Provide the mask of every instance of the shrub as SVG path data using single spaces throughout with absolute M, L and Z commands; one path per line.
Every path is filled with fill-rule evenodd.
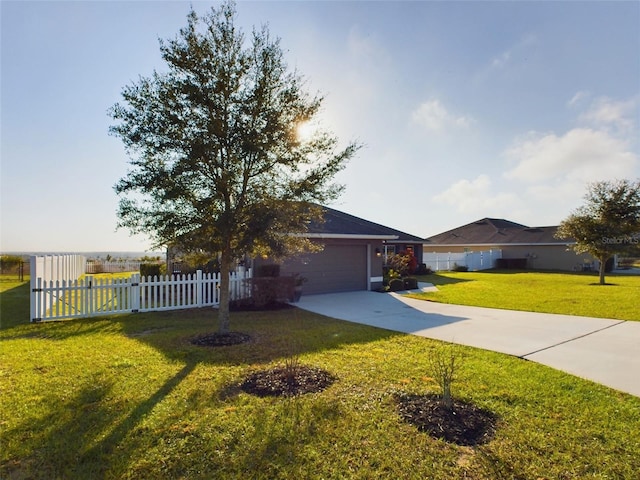
M 261 308 L 281 302 L 291 301 L 294 296 L 295 277 L 290 276 L 284 277 L 255 277 L 250 279 L 251 285 L 251 294 L 253 302 L 256 307 Z
M 403 279 L 404 287 L 406 290 L 410 290 L 417 289 L 418 287 L 418 281 L 416 278 L 412 277 L 407 277 Z
M 400 275 L 394 270 L 390 267 L 388 266 L 384 266 L 383 269 L 383 285 L 388 286 L 391 279 L 396 278 L 400 278 Z
M 432 377 L 439 384 L 441 391 L 441 402 L 444 407 L 451 410 L 453 406 L 452 389 L 452 385 L 455 379 L 461 363 L 462 363 L 462 350 L 458 345 L 450 343 L 446 343 L 434 347 L 429 357 L 428 375 Z
M 410 259 L 409 255 L 404 255 L 401 253 L 391 256 L 388 260 L 388 265 L 390 269 L 396 272 L 401 276 L 406 275 L 409 271 L 409 265 Z
M 18 273 L 22 270 L 24 263 L 23 258 L 19 256 L 9 255 L 2 255 L 0 258 L 0 273 L 5 274 L 14 274 Z M 27 264 L 26 269 L 27 273 L 29 269 Z
M 266 264 L 264 265 L 259 265 L 256 269 L 255 273 L 255 277 L 280 277 L 280 265 L 276 264 Z
M 416 273 L 416 274 L 421 275 L 427 275 L 433 273 L 431 267 L 426 265 L 425 263 L 421 263 L 418 267 Z
M 166 266 L 164 264 L 152 263 L 140 263 L 140 272 L 141 276 L 147 277 L 159 276 L 163 274 L 166 270 Z
M 452 270 L 455 272 L 466 272 L 468 271 L 468 267 L 465 265 L 459 265 L 456 263 L 455 262 Z
M 396 278 L 394 278 L 389 281 L 389 290 L 393 292 L 398 291 L 404 290 L 404 283 L 402 279 Z
M 384 266 L 386 267 L 383 267 L 383 285 L 388 286 L 390 281 L 393 279 L 399 278 L 401 277 L 399 273 L 392 268 L 388 266 Z

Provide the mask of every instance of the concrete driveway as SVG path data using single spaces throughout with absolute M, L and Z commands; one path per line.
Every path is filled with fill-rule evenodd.
M 540 363 L 608 386 L 640 397 L 640 323 L 587 317 L 537 313 L 443 304 L 407 298 L 396 293 L 357 292 L 305 296 L 296 304 L 299 308 L 334 318 L 504 353 Z

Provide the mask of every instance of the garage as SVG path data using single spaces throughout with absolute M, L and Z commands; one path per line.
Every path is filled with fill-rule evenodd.
M 299 274 L 308 280 L 303 285 L 304 294 L 314 294 L 363 290 L 367 290 L 367 246 L 362 244 L 356 245 L 342 245 L 326 245 L 321 252 L 302 255 L 287 259 L 283 264 L 281 270 L 283 275 Z
M 302 287 L 302 295 L 320 294 L 379 289 L 383 284 L 383 266 L 385 246 L 392 245 L 404 248 L 408 245 L 421 255 L 422 251 L 422 240 L 418 237 L 323 206 L 325 221 L 309 225 L 308 232 L 304 234 L 307 239 L 322 246 L 323 250 L 317 253 L 310 253 L 291 256 L 284 259 L 254 258 L 252 263 L 254 268 L 269 264 L 279 264 L 281 276 L 299 275 L 307 280 Z

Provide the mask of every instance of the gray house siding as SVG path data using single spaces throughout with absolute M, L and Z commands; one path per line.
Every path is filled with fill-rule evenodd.
M 308 239 L 324 247 L 320 252 L 292 256 L 278 262 L 268 258 L 254 258 L 246 260 L 254 267 L 254 273 L 262 265 L 280 263 L 280 274 L 284 276 L 299 275 L 307 279 L 303 286 L 303 295 L 377 289 L 383 286 L 383 265 L 385 245 L 392 245 L 397 252 L 411 247 L 420 263 L 422 258 L 422 239 L 418 237 L 327 207 L 322 207 L 324 211 L 324 221 L 309 225 L 308 232 L 304 234 Z M 174 258 L 168 253 L 167 258 Z
M 307 279 L 303 285 L 303 292 L 306 295 L 376 289 L 382 286 L 382 240 L 334 239 L 324 239 L 320 242 L 324 247 L 322 251 L 314 253 L 305 253 L 289 257 L 278 263 L 281 265 L 280 272 L 281 276 L 299 275 Z M 273 262 L 267 259 L 255 259 L 254 266 Z

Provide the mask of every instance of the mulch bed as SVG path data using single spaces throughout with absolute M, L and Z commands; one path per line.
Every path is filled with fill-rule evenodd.
M 236 345 L 250 341 L 251 337 L 249 335 L 239 332 L 233 332 L 221 333 L 218 332 L 214 333 L 199 335 L 191 340 L 192 345 L 211 347 L 215 347 Z
M 281 396 L 290 397 L 304 394 L 320 392 L 330 386 L 337 379 L 326 371 L 319 368 L 302 365 L 298 365 L 294 367 L 282 366 L 256 372 L 248 376 L 239 386 L 242 391 L 262 397 L 269 396 Z
M 471 446 L 485 443 L 491 440 L 496 430 L 497 416 L 491 412 L 480 408 L 471 403 L 458 400 L 453 400 L 453 407 L 450 411 L 442 405 L 438 396 L 434 395 L 416 395 L 402 394 L 397 397 L 398 407 L 401 417 L 407 422 L 432 436 L 458 445 Z
M 216 332 L 214 333 L 199 335 L 190 341 L 194 345 L 211 347 L 230 346 L 247 342 L 251 340 L 249 335 L 239 332 L 232 332 L 222 333 Z M 229 307 L 230 311 L 273 311 L 296 308 L 288 303 L 280 302 L 274 302 L 264 305 L 258 306 L 249 300 L 240 300 L 230 302 Z

